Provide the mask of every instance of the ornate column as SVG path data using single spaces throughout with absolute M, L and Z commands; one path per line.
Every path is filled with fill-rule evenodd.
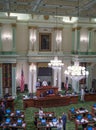
M 57 69 L 55 67 L 53 70 L 53 86 L 56 86 L 56 88 L 58 84 L 57 81 Z
M 92 29 L 94 28 L 88 28 L 88 33 L 89 41 L 88 48 L 88 52 L 92 52 L 92 48 L 93 36 L 92 38 L 93 34 L 93 33 Z
M 79 93 L 78 92 L 78 84 L 80 82 L 73 79 L 72 80 L 72 86 L 73 92 Z
M 32 93 L 32 77 L 30 68 L 31 64 L 30 62 L 29 65 L 29 78 L 28 87 L 29 93 Z
M 2 86 L 2 64 L 0 62 L 0 97 L 4 96 L 3 95 Z
M 12 96 L 15 96 L 16 98 L 16 63 L 12 63 Z
M 12 24 L 12 30 L 13 40 L 12 44 L 13 42 L 12 47 L 12 51 L 15 52 L 16 52 L 16 24 Z
M 59 68 L 58 71 L 58 78 L 57 76 L 58 80 L 57 78 L 58 82 L 58 88 L 60 92 L 61 88 L 61 68 Z
M 36 92 L 36 88 L 37 76 L 37 67 L 36 70 L 34 70 L 33 83 L 33 92 Z
M 87 67 L 88 71 L 89 71 L 89 75 L 87 80 L 88 90 L 89 88 L 89 91 L 92 86 L 92 66 L 91 65 Z
M 2 24 L 0 22 L 0 54 L 2 51 L 2 43 L 1 34 L 2 28 Z
M 75 28 L 72 28 L 72 52 L 74 52 L 75 46 Z
M 75 37 L 76 41 L 75 42 L 76 48 L 76 52 L 80 52 L 80 31 L 81 27 L 77 27 L 75 30 Z

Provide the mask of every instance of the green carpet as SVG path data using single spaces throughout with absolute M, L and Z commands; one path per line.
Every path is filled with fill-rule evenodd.
M 32 108 L 34 107 L 27 108 L 25 111 L 23 108 L 23 103 L 22 99 L 23 95 L 24 94 L 26 93 L 19 93 L 17 96 L 16 100 L 15 101 L 15 110 L 18 109 L 19 109 L 25 112 L 25 120 L 27 124 L 27 130 L 36 130 L 35 126 L 34 125 L 34 112 L 38 111 L 38 108 Z M 72 104 L 68 106 L 59 107 L 45 108 L 42 110 L 47 111 L 53 111 L 55 112 L 57 117 L 61 116 L 63 112 L 65 112 L 67 116 L 68 112 L 68 110 L 72 107 L 78 108 L 83 107 L 87 109 L 91 112 L 91 106 L 96 102 L 82 102 L 78 101 L 78 104 Z M 70 121 L 67 119 L 66 130 L 75 130 L 75 127 L 74 122 Z M 80 125 L 79 130 L 82 130 L 82 128 Z

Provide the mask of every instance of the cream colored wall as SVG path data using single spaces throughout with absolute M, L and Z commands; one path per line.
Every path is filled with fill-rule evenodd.
M 27 24 L 17 24 L 16 29 L 16 47 L 17 53 L 21 53 L 22 54 L 27 53 L 28 49 L 29 44 L 28 46 L 29 42 L 28 37 L 28 28 Z
M 70 28 L 64 28 L 63 31 L 63 36 L 62 43 L 63 45 L 62 46 L 63 52 L 67 53 L 65 52 L 71 52 L 72 46 L 72 29 Z

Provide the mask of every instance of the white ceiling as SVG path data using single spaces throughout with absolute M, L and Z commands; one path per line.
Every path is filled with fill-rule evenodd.
M 83 17 L 96 18 L 96 0 L 0 0 L 0 12 L 22 13 L 34 14 L 43 15 L 52 15 L 67 16 L 74 17 L 72 16 L 79 17 L 77 16 Z

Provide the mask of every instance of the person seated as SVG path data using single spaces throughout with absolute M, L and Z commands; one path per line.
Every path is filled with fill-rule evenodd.
M 48 84 L 46 80 L 43 80 L 42 85 L 43 86 L 48 86 Z
M 42 119 L 44 115 L 44 113 L 42 107 L 40 107 L 39 110 L 39 119 Z
M 39 88 L 40 86 L 40 80 L 39 78 L 36 84 L 36 88 Z
M 84 88 L 85 93 L 88 93 L 89 91 L 87 87 Z

